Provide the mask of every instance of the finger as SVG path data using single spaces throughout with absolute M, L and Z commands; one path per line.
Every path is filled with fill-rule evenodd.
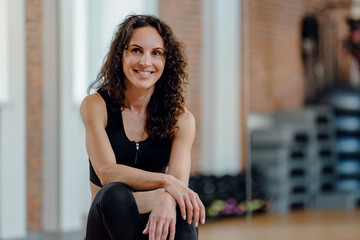
M 185 220 L 186 220 L 186 208 L 184 200 L 181 198 L 178 200 L 177 201 L 177 202 L 179 206 L 182 218 Z
M 193 195 L 195 196 L 192 199 L 192 203 L 194 208 L 193 211 L 193 225 L 196 227 L 198 227 L 199 219 L 199 206 L 197 200 L 198 196 L 197 195 Z
M 173 220 L 170 224 L 169 229 L 169 240 L 174 240 L 175 238 L 175 230 L 176 230 L 175 226 L 176 222 L 174 221 Z
M 158 222 L 156 227 L 155 236 L 155 240 L 160 240 L 161 238 L 162 233 L 163 229 L 163 224 Z
M 192 219 L 193 215 L 193 206 L 191 202 L 191 201 L 188 196 L 185 199 L 186 206 L 187 212 L 187 220 L 188 224 L 191 224 Z
M 146 226 L 144 230 L 143 229 L 143 234 L 148 234 L 149 232 L 149 226 L 150 218 L 149 221 L 148 221 Z
M 202 224 L 205 224 L 206 214 L 205 208 L 201 200 L 199 199 L 198 198 L 198 202 L 200 209 L 200 220 Z
M 155 240 L 156 223 L 156 221 L 150 221 L 149 232 L 149 240 Z
M 167 225 L 163 225 L 163 227 L 161 237 L 160 239 L 162 240 L 166 240 L 166 239 L 168 235 L 169 227 L 168 223 Z

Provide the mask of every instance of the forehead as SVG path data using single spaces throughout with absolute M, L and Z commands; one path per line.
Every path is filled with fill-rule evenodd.
M 163 39 L 155 28 L 150 26 L 145 26 L 147 27 L 143 27 L 135 29 L 130 39 L 129 43 L 130 47 L 133 43 L 142 47 L 150 47 L 154 48 L 159 47 L 164 47 L 164 43 Z

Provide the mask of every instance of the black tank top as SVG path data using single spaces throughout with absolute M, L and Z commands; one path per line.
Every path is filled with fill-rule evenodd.
M 171 142 L 170 138 L 166 138 L 159 140 L 153 140 L 149 137 L 145 140 L 140 142 L 130 141 L 126 136 L 123 123 L 121 107 L 108 95 L 106 91 L 98 91 L 106 103 L 107 113 L 107 125 L 105 129 L 115 155 L 117 164 L 121 164 L 152 172 L 165 172 L 169 162 L 172 142 Z M 102 187 L 100 180 L 96 174 L 89 158 L 90 174 L 90 181 L 96 185 Z

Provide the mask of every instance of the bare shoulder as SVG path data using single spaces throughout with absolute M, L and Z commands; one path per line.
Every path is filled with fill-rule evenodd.
M 178 130 L 176 135 L 183 135 L 183 134 L 192 136 L 191 135 L 195 134 L 195 119 L 193 115 L 189 110 L 185 108 L 185 110 L 179 117 L 177 122 L 177 126 Z
M 192 125 L 193 123 L 195 126 L 195 119 L 192 113 L 186 108 L 184 108 L 184 112 L 179 116 L 178 120 L 178 124 L 180 125 L 179 127 L 184 124 L 188 124 Z
M 80 109 L 81 116 L 85 125 L 86 125 L 93 122 L 99 120 L 97 121 L 105 120 L 106 114 L 106 105 L 104 100 L 99 93 L 95 93 L 85 97 L 81 104 Z
M 98 106 L 99 107 L 104 104 L 105 104 L 105 102 L 99 93 L 93 93 L 93 94 L 86 96 L 83 100 L 81 104 L 81 108 L 88 107 L 94 107 Z

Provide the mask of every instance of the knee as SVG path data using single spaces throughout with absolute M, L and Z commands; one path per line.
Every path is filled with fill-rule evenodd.
M 131 193 L 131 190 L 129 186 L 121 182 L 112 182 L 108 184 L 107 184 L 101 188 L 99 192 L 103 192 L 101 193 L 105 196 L 110 195 L 110 196 L 114 195 L 114 194 L 119 192 L 124 193 Z
M 130 187 L 123 183 L 119 182 L 113 182 L 104 186 L 99 190 L 98 195 L 94 201 L 96 201 L 97 205 L 103 209 L 118 209 L 119 207 L 126 208 L 131 204 L 132 204 L 133 196 Z

